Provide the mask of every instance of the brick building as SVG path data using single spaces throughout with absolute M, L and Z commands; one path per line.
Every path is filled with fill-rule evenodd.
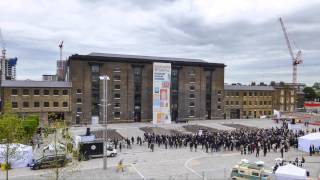
M 275 90 L 272 86 L 259 86 L 253 85 L 255 86 L 237 85 L 224 85 L 225 93 L 225 98 L 224 96 L 225 104 L 225 116 L 228 120 L 229 118 L 233 119 L 248 118 L 258 118 L 262 116 L 268 116 L 272 115 L 273 107 L 272 108 L 273 100 L 273 94 Z
M 72 110 L 72 118 L 74 124 L 82 124 L 96 122 L 101 122 L 102 117 L 101 108 L 102 86 L 98 76 L 107 75 L 111 78 L 108 82 L 108 122 L 131 122 L 152 121 L 153 100 L 152 96 L 153 92 L 153 62 L 171 63 L 171 97 L 170 104 L 172 121 L 179 119 L 219 119 L 223 118 L 223 106 L 224 72 L 225 64 L 211 63 L 197 59 L 172 58 L 128 55 L 112 54 L 92 53 L 88 55 L 72 55 L 67 62 L 69 79 L 72 84 L 72 91 L 71 100 L 73 105 Z
M 225 95 L 224 99 L 225 101 L 225 118 L 229 119 L 252 118 L 259 118 L 262 116 L 269 116 L 273 115 L 273 109 L 277 110 L 283 113 L 287 113 L 294 112 L 296 109 L 298 101 L 297 88 L 293 84 L 280 82 L 281 83 L 277 83 L 273 82 L 269 85 L 262 83 L 259 85 L 242 85 L 238 84 L 228 85 L 224 85 Z
M 47 124 L 51 121 L 55 119 L 63 119 L 70 123 L 71 119 L 71 105 L 70 101 L 71 83 L 67 82 L 59 81 L 30 81 L 10 80 L 6 80 L 1 82 L 2 102 L 2 108 L 7 104 L 11 105 L 12 109 L 12 112 L 15 112 L 23 116 L 30 114 L 38 114 L 40 118 L 40 124 Z M 1 109 L 4 111 L 4 108 Z

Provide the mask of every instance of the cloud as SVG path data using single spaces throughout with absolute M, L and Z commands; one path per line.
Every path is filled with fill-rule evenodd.
M 317 73 L 320 69 L 319 52 L 320 43 L 317 39 L 320 35 L 320 17 L 318 13 L 320 6 L 320 0 L 309 1 L 291 0 L 276 1 L 228 0 L 221 1 L 205 0 L 130 0 L 126 1 L 112 0 L 58 0 L 54 1 L 40 0 L 12 0 L 1 2 L 0 23 L 7 46 L 8 56 L 18 56 L 18 79 L 40 79 L 42 74 L 55 72 L 55 60 L 59 58 L 59 52 L 58 45 L 61 40 L 65 41 L 64 52 L 65 59 L 72 54 L 87 54 L 91 52 L 99 52 L 194 58 L 199 58 L 214 62 L 218 62 L 227 64 L 225 82 L 275 81 L 291 81 L 292 68 L 289 54 L 278 19 L 281 15 L 284 20 L 295 51 L 302 48 L 304 63 L 299 68 L 299 78 L 300 82 L 311 84 L 315 81 L 319 81 Z

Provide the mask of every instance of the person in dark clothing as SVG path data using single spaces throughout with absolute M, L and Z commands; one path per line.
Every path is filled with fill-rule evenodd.
M 283 155 L 284 151 L 283 146 L 280 150 L 281 154 L 281 158 L 283 158 Z
M 259 145 L 256 149 L 256 157 L 259 157 L 260 146 L 259 148 Z
M 197 152 L 197 143 L 194 144 L 195 152 Z
M 309 154 L 311 157 L 313 152 L 312 151 L 312 146 L 310 144 L 309 150 Z
M 121 153 L 122 147 L 122 143 L 120 141 L 119 145 L 119 149 Z

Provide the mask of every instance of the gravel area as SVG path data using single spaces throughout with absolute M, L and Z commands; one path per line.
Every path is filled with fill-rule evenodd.
M 116 130 L 112 129 L 108 129 L 107 132 L 108 139 L 115 139 L 122 140 L 125 138 L 119 134 Z M 98 130 L 96 131 L 91 131 L 91 133 L 95 135 L 97 139 L 103 138 L 103 130 Z
M 199 125 L 184 125 L 183 128 L 187 131 L 194 133 L 198 133 L 200 131 L 198 130 L 203 130 L 209 132 L 216 132 L 220 130 L 213 128 L 205 126 Z
M 241 124 L 222 124 L 222 125 L 235 128 L 238 129 L 257 129 L 257 127 L 243 125 Z
M 166 135 L 181 134 L 181 132 L 173 129 L 167 129 L 159 127 L 149 127 L 145 126 L 147 127 L 141 127 L 140 129 L 145 132 L 148 133 L 153 133 L 157 135 Z

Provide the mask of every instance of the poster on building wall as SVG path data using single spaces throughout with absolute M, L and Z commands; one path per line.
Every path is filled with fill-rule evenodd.
M 169 63 L 153 63 L 153 124 L 171 124 L 170 105 L 170 97 L 171 75 L 171 64 Z

